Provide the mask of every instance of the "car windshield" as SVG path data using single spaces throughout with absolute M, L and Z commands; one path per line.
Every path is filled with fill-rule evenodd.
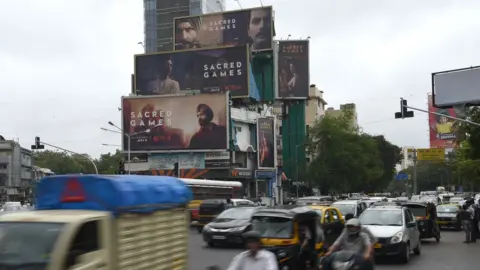
M 337 207 L 335 208 L 339 209 L 343 216 L 347 215 L 348 214 L 354 214 L 355 216 L 355 211 L 356 205 L 354 204 L 335 204 L 335 203 L 331 206 Z
M 291 238 L 293 234 L 293 223 L 291 219 L 275 217 L 254 217 L 252 222 L 253 230 L 258 231 L 262 237 L 267 238 Z
M 440 213 L 456 213 L 458 211 L 458 207 L 454 206 L 447 206 L 439 205 L 441 206 L 437 206 L 437 212 Z
M 9 265 L 16 266 L 27 265 L 38 266 L 38 269 L 43 269 L 50 260 L 50 255 L 53 251 L 53 249 L 59 235 L 64 227 L 64 223 L 51 223 L 29 222 L 0 222 L 0 265 Z
M 250 219 L 255 209 L 256 208 L 232 208 L 224 211 L 216 217 L 216 220 L 227 220 L 246 219 Z
M 463 198 L 461 197 L 451 197 L 449 201 L 452 202 L 459 202 L 463 200 Z
M 412 214 L 416 217 L 423 217 L 428 216 L 427 212 L 427 208 L 425 207 L 418 207 L 411 206 L 407 207 L 409 208 Z
M 390 226 L 401 226 L 403 223 L 402 213 L 401 210 L 366 210 L 360 217 L 360 221 L 362 225 L 369 225 Z

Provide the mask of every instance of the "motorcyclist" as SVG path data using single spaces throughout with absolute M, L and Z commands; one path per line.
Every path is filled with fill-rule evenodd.
M 324 270 L 332 270 L 332 263 L 334 260 L 335 256 L 334 252 L 341 250 L 349 251 L 354 252 L 358 255 L 354 259 L 360 270 L 369 270 L 373 269 L 373 264 L 371 259 L 373 254 L 373 247 L 372 240 L 367 233 L 363 232 L 361 225 L 358 219 L 353 218 L 347 221 L 345 231 L 347 233 L 342 233 L 342 234 L 329 249 L 326 254 L 322 264 Z
M 234 257 L 232 261 L 227 270 L 278 270 L 278 266 L 277 262 L 276 257 L 272 252 L 262 249 L 261 242 L 261 236 L 258 232 L 254 231 L 249 231 L 251 232 L 244 233 L 243 236 L 248 250 L 241 253 Z

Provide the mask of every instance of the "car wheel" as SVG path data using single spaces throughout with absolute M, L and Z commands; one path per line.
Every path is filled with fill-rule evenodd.
M 197 231 L 198 233 L 202 233 L 203 227 L 199 227 L 201 226 L 197 227 Z
M 439 235 L 435 237 L 436 242 L 439 243 L 440 241 L 440 235 Z
M 417 247 L 413 250 L 415 255 L 420 255 L 421 253 L 421 243 L 420 239 L 418 239 L 418 243 Z
M 410 255 L 411 251 L 410 248 L 410 244 L 408 243 L 406 243 L 405 248 L 402 255 L 401 259 L 402 263 L 408 263 L 410 260 Z
M 211 242 L 207 242 L 208 247 L 214 247 L 214 243 L 210 241 Z

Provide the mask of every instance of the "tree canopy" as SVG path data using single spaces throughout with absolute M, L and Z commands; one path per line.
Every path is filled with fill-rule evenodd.
M 340 192 L 356 192 L 363 191 L 367 192 L 380 191 L 386 188 L 395 174 L 395 165 L 401 161 L 400 147 L 390 143 L 382 136 L 372 136 L 368 134 L 359 132 L 351 123 L 352 116 L 348 111 L 339 116 L 327 115 L 317 121 L 309 130 L 309 140 L 307 149 L 312 158 L 308 168 L 308 173 L 313 187 L 318 187 L 323 194 L 333 191 Z
M 34 164 L 39 167 L 51 169 L 54 173 L 59 174 L 79 173 L 90 174 L 95 173 L 95 170 L 91 162 L 83 156 L 70 154 L 60 151 L 44 150 L 46 151 L 34 151 Z M 100 174 L 115 174 L 119 164 L 123 156 L 118 149 L 115 153 L 102 154 L 98 159 L 91 158 L 97 167 Z

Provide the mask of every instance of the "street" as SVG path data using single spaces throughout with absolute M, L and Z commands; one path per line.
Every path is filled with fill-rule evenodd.
M 467 270 L 474 269 L 478 266 L 480 250 L 480 242 L 475 244 L 462 244 L 464 235 L 462 232 L 446 231 L 442 231 L 442 239 L 438 245 L 434 239 L 422 241 L 423 247 L 421 256 L 412 256 L 410 263 L 406 265 L 395 263 L 388 259 L 381 259 L 377 261 L 376 269 L 379 270 L 409 270 L 407 269 L 415 270 L 419 269 L 426 270 Z M 211 248 L 205 247 L 200 234 L 192 230 L 189 241 L 189 270 L 203 270 L 212 265 L 216 265 L 225 270 L 232 258 L 242 250 L 238 248 Z

